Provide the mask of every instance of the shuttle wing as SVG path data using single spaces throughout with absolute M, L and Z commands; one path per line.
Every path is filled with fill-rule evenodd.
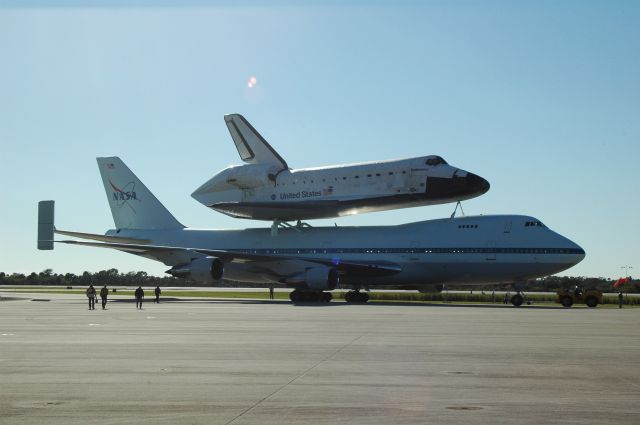
M 401 271 L 401 267 L 396 263 L 384 261 L 358 261 L 342 260 L 338 258 L 327 259 L 327 258 L 285 256 L 260 254 L 227 250 L 217 250 L 140 244 L 109 242 L 93 242 L 69 240 L 55 241 L 61 243 L 114 249 L 156 259 L 173 266 L 190 259 L 199 254 L 219 258 L 225 262 L 232 262 L 243 263 L 256 262 L 265 263 L 277 261 L 290 260 L 309 262 L 335 268 L 342 273 L 352 276 L 362 276 L 370 277 L 394 275 Z
M 251 164 L 265 164 L 274 165 L 287 170 L 288 166 L 286 162 L 252 126 L 241 114 L 230 114 L 224 116 L 225 123 L 235 144 L 241 159 L 245 162 Z

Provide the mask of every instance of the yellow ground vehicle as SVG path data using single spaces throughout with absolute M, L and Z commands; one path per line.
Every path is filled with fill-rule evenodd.
M 585 303 L 588 307 L 593 308 L 602 303 L 602 299 L 603 295 L 601 291 L 591 289 L 583 291 L 579 289 L 570 290 L 562 289 L 557 292 L 558 297 L 557 302 L 568 308 L 572 306 L 575 303 Z

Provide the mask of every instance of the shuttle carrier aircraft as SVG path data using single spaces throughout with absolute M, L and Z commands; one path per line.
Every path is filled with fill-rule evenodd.
M 289 168 L 285 161 L 251 125 L 245 118 L 238 114 L 224 116 L 227 126 L 241 158 L 247 165 L 229 167 L 216 175 L 192 193 L 192 197 L 206 206 L 233 217 L 278 222 L 335 217 L 360 213 L 445 203 L 466 200 L 483 194 L 489 190 L 490 184 L 481 177 L 450 165 L 440 156 L 429 156 L 406 159 L 294 170 Z
M 346 295 L 347 302 L 367 302 L 368 294 L 359 290 L 389 285 L 426 291 L 442 284 L 464 284 L 477 285 L 520 282 L 566 270 L 582 260 L 586 254 L 580 246 L 547 228 L 536 218 L 517 215 L 497 215 L 439 219 L 392 226 L 358 227 L 312 227 L 283 229 L 274 237 L 269 229 L 219 230 L 190 229 L 180 224 L 118 157 L 97 159 L 116 228 L 103 235 L 57 230 L 54 226 L 54 201 L 40 201 L 39 209 L 38 249 L 53 249 L 54 233 L 90 241 L 62 240 L 55 242 L 115 249 L 159 261 L 170 267 L 167 273 L 179 277 L 214 284 L 224 277 L 232 280 L 286 285 L 295 288 L 291 293 L 291 301 L 331 301 L 331 290 L 340 287 L 353 288 Z M 511 299 L 515 306 L 522 304 L 522 296 L 518 293 Z

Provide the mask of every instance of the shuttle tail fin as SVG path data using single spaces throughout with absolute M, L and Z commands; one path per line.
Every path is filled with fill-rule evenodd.
M 287 170 L 288 166 L 286 162 L 252 126 L 241 114 L 230 114 L 223 117 L 242 160 L 247 163 L 254 164 L 265 164 L 274 165 Z
M 136 176 L 118 157 L 97 158 L 97 161 L 116 228 L 121 229 L 167 229 L 184 228 Z

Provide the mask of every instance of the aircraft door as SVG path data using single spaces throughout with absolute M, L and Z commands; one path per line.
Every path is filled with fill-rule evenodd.
M 485 257 L 487 261 L 495 261 L 496 259 L 496 242 L 494 241 L 488 241 L 486 245 L 486 257 Z
M 412 169 L 409 171 L 408 184 L 407 184 L 409 192 L 413 193 L 419 191 L 426 191 L 426 184 L 427 178 L 426 171 L 422 170 Z
M 507 221 L 505 224 L 504 233 L 510 233 L 511 231 L 512 225 L 512 221 Z

